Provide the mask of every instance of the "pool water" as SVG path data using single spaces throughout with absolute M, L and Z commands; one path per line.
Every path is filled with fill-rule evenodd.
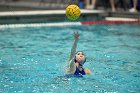
M 0 89 L 0 93 L 140 93 L 140 28 L 138 25 L 128 24 L 122 25 L 100 25 L 78 26 L 56 27 L 42 27 L 44 26 L 36 27 L 10 28 L 1 28 L 0 33 Z M 87 61 L 83 67 L 88 68 L 92 71 L 92 75 L 86 75 L 81 78 L 75 77 L 65 77 L 65 70 L 66 62 L 69 56 L 73 41 L 73 37 L 72 35 L 74 31 L 78 31 L 80 34 L 80 38 L 77 49 L 85 52 L 87 57 Z

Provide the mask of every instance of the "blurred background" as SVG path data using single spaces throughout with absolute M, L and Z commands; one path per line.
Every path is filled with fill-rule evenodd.
M 140 8 L 140 0 L 1 0 L 0 3 L 0 11 L 11 11 L 26 10 L 30 10 L 43 9 L 47 10 L 52 9 L 64 9 L 70 4 L 74 4 L 72 3 L 78 4 L 81 9 L 91 9 L 89 10 L 96 9 L 101 9 L 110 11 L 111 10 L 112 12 L 121 11 L 138 12 Z
M 131 18 L 135 18 L 139 19 L 140 12 L 140 0 L 0 0 L 0 24 L 4 24 L 23 23 L 42 23 L 46 22 L 59 21 L 71 21 L 66 18 L 65 11 L 66 7 L 71 4 L 76 4 L 81 8 L 82 12 L 80 18 L 77 20 L 75 21 L 80 21 L 103 20 L 107 17 L 116 17 Z M 25 12 L 28 11 L 28 13 Z

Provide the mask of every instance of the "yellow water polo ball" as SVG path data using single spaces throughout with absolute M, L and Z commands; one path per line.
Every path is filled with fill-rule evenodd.
M 66 9 L 66 14 L 67 18 L 71 20 L 75 20 L 79 18 L 80 14 L 81 14 L 80 9 L 77 5 L 69 5 Z

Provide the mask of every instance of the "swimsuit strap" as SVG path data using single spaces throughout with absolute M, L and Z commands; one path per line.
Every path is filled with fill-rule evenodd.
M 76 71 L 75 71 L 74 75 L 85 75 L 86 74 L 83 68 L 82 68 L 81 72 L 78 68 L 79 67 L 76 67 Z

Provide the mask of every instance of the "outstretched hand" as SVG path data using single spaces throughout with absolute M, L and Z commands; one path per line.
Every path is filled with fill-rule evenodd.
M 79 34 L 78 32 L 74 32 L 74 34 L 73 35 L 75 40 L 79 40 L 80 35 Z

